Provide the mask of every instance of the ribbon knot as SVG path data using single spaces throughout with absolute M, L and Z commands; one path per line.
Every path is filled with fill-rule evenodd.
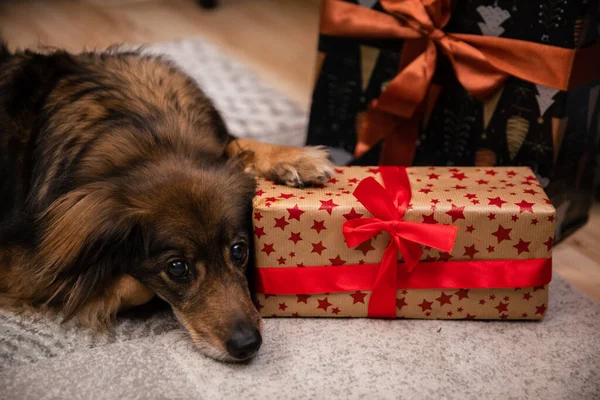
M 395 316 L 395 286 L 398 270 L 398 257 L 400 252 L 404 262 L 400 267 L 409 274 L 417 265 L 423 253 L 422 245 L 432 247 L 443 251 L 450 252 L 454 244 L 458 228 L 454 226 L 424 224 L 404 221 L 403 217 L 411 197 L 409 179 L 404 168 L 395 167 L 379 168 L 385 187 L 371 177 L 365 178 L 359 184 L 353 194 L 374 217 L 355 219 L 345 222 L 343 226 L 343 233 L 348 247 L 355 247 L 383 231 L 389 232 L 391 240 L 385 251 L 374 283 L 369 306 L 369 316 L 390 318 Z

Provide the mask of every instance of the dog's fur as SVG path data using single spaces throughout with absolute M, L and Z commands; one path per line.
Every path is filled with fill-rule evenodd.
M 242 324 L 246 329 L 261 329 L 260 318 L 251 301 L 245 272 L 250 256 L 236 263 L 229 250 L 235 242 L 251 247 L 250 214 L 255 185 L 253 174 L 296 186 L 321 182 L 332 172 L 325 151 L 313 148 L 298 149 L 232 138 L 215 108 L 191 78 L 160 57 L 118 51 L 92 52 L 73 55 L 61 51 L 12 53 L 0 44 L 0 303 L 6 306 L 26 304 L 62 312 L 67 319 L 76 316 L 82 323 L 99 329 L 108 326 L 119 310 L 145 303 L 156 295 L 168 302 L 199 348 L 215 358 L 233 360 L 225 344 Z M 174 260 L 183 260 L 190 268 L 186 279 L 175 279 L 166 271 Z

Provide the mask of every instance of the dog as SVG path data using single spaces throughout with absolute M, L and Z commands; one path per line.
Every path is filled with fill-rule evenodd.
M 5 45 L 0 45 L 0 304 L 6 307 L 32 306 L 38 309 L 61 312 L 66 320 L 75 317 L 83 324 L 100 330 L 109 327 L 119 311 L 144 304 L 155 296 L 167 301 L 199 350 L 209 356 L 223 361 L 243 361 L 255 355 L 262 343 L 262 322 L 252 302 L 246 273 L 252 262 L 251 210 L 257 176 L 295 187 L 323 183 L 334 171 L 325 149 L 312 147 L 298 148 L 274 145 L 232 137 L 211 101 L 191 78 L 166 59 L 133 51 L 111 50 L 73 54 L 58 50 L 10 52 Z

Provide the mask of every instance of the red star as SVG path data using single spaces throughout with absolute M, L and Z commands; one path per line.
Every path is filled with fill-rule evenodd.
M 513 246 L 514 248 L 518 250 L 518 255 L 519 255 L 524 252 L 530 252 L 529 248 L 528 247 L 531 242 L 527 242 L 522 240 L 523 239 L 519 239 L 519 243 Z
M 353 207 L 350 212 L 346 214 L 343 214 L 343 216 L 346 220 L 350 220 L 359 218 L 363 216 L 363 214 L 357 213 Z
M 502 208 L 502 205 L 506 203 L 508 203 L 499 197 L 494 197 L 496 198 L 488 198 L 489 202 L 488 206 L 489 205 L 494 205 L 498 207 L 498 208 Z
M 512 171 L 507 171 L 507 175 L 512 177 L 516 176 L 517 173 L 515 171 L 511 170 Z
M 290 259 L 291 258 L 295 257 L 295 252 L 290 252 L 289 255 Z
M 360 303 L 366 304 L 364 300 L 367 295 L 367 293 L 363 293 L 359 291 L 356 291 L 356 292 L 349 295 L 353 298 L 353 304 Z
M 273 203 L 274 202 L 278 200 L 274 197 L 268 197 L 270 198 L 265 198 L 266 201 L 269 202 Z
M 494 295 L 490 295 L 489 298 L 491 300 L 493 300 L 497 297 Z
M 524 190 L 524 194 L 527 194 L 534 195 L 538 193 L 534 190 L 532 189 L 526 189 L 528 190 Z
M 476 317 L 476 315 L 472 315 L 468 313 L 467 314 L 465 318 L 468 319 L 475 319 Z
M 406 302 L 404 297 L 400 299 L 398 297 L 396 300 L 396 305 L 397 309 L 401 311 L 402 307 L 409 305 Z
M 448 295 L 443 292 L 442 292 L 439 298 L 434 299 L 440 303 L 440 306 L 444 306 L 442 305 L 447 304 L 451 305 L 451 299 L 452 295 Z
M 460 185 L 455 185 L 453 188 L 456 190 L 462 190 L 467 188 L 466 186 Z
M 473 203 L 471 204 L 477 205 L 475 204 L 480 204 L 480 201 L 475 199 L 471 201 Z
M 285 302 L 283 303 L 279 303 L 279 309 L 283 311 L 285 311 L 288 307 L 285 303 Z
M 453 312 L 452 311 L 448 311 L 447 314 L 447 316 L 453 316 Z
M 303 240 L 301 237 L 300 232 L 294 233 L 295 232 L 291 232 L 291 235 L 289 239 L 287 239 L 294 242 L 294 244 L 297 244 L 297 242 Z
M 362 259 L 359 260 L 359 265 L 361 265 L 365 264 L 365 261 Z
M 297 312 L 295 312 L 291 314 L 293 318 L 294 317 L 300 317 L 300 314 Z
M 550 236 L 547 241 L 543 243 L 547 248 L 548 252 L 549 251 L 552 249 L 553 245 L 553 238 L 554 237 Z
M 439 202 L 439 200 L 437 199 L 433 199 L 432 198 L 431 203 L 436 204 L 440 203 Z
M 281 193 L 279 197 L 284 199 L 288 199 L 296 196 L 292 194 Z
M 490 220 L 495 220 L 496 214 L 494 213 L 489 213 L 488 218 Z
M 488 181 L 480 179 L 481 180 L 479 180 L 476 182 L 480 185 L 483 185 L 488 184 Z
M 428 224 L 437 224 L 438 222 L 434 217 L 434 213 L 432 213 L 428 215 L 422 215 L 423 221 L 421 222 Z
M 275 223 L 274 227 L 277 228 L 284 230 L 286 225 L 290 224 L 285 220 L 285 217 L 280 217 L 282 218 L 273 218 L 275 219 Z
M 428 177 L 430 180 L 437 179 L 435 180 L 439 179 L 439 175 L 434 173 L 430 173 L 432 174 L 428 174 Z
M 269 244 L 265 243 L 263 248 L 261 251 L 266 253 L 268 257 L 272 252 L 276 252 L 275 251 L 273 247 L 273 244 Z
M 474 225 L 469 225 L 468 227 L 467 225 L 466 232 L 471 233 L 476 229 L 472 226 Z
M 529 293 L 531 292 L 526 292 L 528 293 L 524 293 L 523 296 L 523 300 L 528 300 L 532 298 L 531 294 Z
M 555 219 L 554 215 L 550 215 L 552 216 L 549 216 L 547 220 L 549 221 L 547 222 L 553 222 Z
M 338 255 L 337 254 L 336 258 L 330 258 L 329 260 L 332 264 L 334 266 L 338 266 L 343 265 L 347 262 L 345 260 L 341 259 L 342 258 Z
M 458 179 L 456 180 L 462 181 L 464 179 L 469 178 L 463 173 L 454 172 L 451 178 Z
M 499 313 L 506 312 L 508 312 L 508 303 L 506 303 L 500 302 L 495 308 L 497 309 Z
M 456 222 L 456 220 L 461 219 L 465 219 L 464 212 L 465 206 L 461 207 L 458 207 L 453 204 L 450 206 L 452 206 L 451 210 L 450 210 L 445 213 L 450 216 L 452 219 L 452 223 Z
M 474 199 L 478 196 L 475 194 L 467 194 L 463 197 L 465 197 L 470 200 Z
M 288 214 L 289 212 L 288 220 L 295 219 L 299 221 L 300 221 L 300 217 L 305 211 L 299 209 L 298 204 L 297 204 L 292 208 L 287 208 Z
M 537 218 L 535 218 L 531 220 L 531 224 L 534 225 L 535 225 L 539 222 Z
M 297 297 L 297 303 L 303 303 L 307 304 L 307 300 L 312 296 L 310 295 L 302 294 L 298 294 Z
M 519 218 L 518 217 L 517 215 L 513 215 L 511 218 L 511 219 L 513 222 L 517 222 Z
M 527 318 L 528 316 L 528 314 L 526 313 L 524 313 L 520 316 L 523 318 Z
M 304 263 L 300 263 L 296 265 L 298 266 L 296 267 L 305 267 Z
M 494 176 L 498 173 L 494 170 L 488 170 L 484 172 L 487 174 L 485 175 L 490 175 Z
M 340 313 L 340 309 L 337 307 L 333 308 L 332 309 L 332 313 L 336 315 Z
M 457 172 L 461 171 L 457 168 L 451 168 L 449 169 L 448 170 L 448 171 L 453 172 Z
M 322 251 L 326 250 L 326 249 L 325 245 L 324 247 L 321 240 L 320 242 L 316 243 L 311 243 L 313 248 L 311 252 L 312 253 L 318 253 L 320 256 L 322 252 Z
M 452 256 L 449 253 L 445 252 L 440 252 L 439 256 L 438 261 L 446 262 L 449 261 Z
M 510 300 L 509 296 L 506 296 L 502 299 L 507 302 Z
M 254 212 L 254 218 L 259 221 L 263 218 L 262 214 L 260 212 L 256 212 L 255 214 Z
M 326 297 L 323 299 L 317 299 L 319 304 L 317 308 L 318 309 L 322 309 L 326 311 L 327 311 L 327 308 L 332 305 L 332 304 L 328 302 L 328 298 Z
M 326 227 L 324 225 L 324 220 L 319 221 L 313 220 L 313 226 L 309 229 L 313 229 L 317 231 L 317 233 L 320 233 L 321 231 L 326 229 Z
M 335 184 L 339 181 L 335 178 L 332 178 L 327 181 L 329 183 Z
M 333 202 L 333 200 L 328 200 L 326 201 L 320 200 L 321 204 L 319 210 L 323 210 L 327 211 L 330 216 L 332 213 L 333 208 L 337 207 L 338 205 Z
M 500 320 L 501 319 L 505 320 L 508 319 L 508 314 L 501 314 L 500 316 Z
M 524 200 L 523 199 L 520 203 L 516 203 L 514 204 L 520 207 L 520 213 L 526 212 L 530 212 L 533 213 L 532 206 L 536 203 L 531 203 L 527 202 Z
M 279 259 L 277 259 L 279 265 L 285 265 L 286 259 L 287 258 L 283 258 L 281 255 Z
M 469 257 L 472 259 L 473 259 L 475 254 L 479 252 L 480 251 L 476 250 L 475 245 L 470 245 L 472 246 L 464 246 L 465 250 L 464 254 L 462 254 Z
M 424 298 L 421 304 L 418 304 L 419 308 L 420 306 L 423 312 L 427 310 L 432 310 L 432 308 L 433 302 L 430 302 L 425 299 Z
M 260 189 L 256 191 L 255 195 L 261 197 L 265 192 L 261 189 Z
M 369 251 L 375 250 L 375 247 L 372 246 L 372 242 L 370 241 L 373 239 L 369 239 L 356 247 L 355 246 L 355 250 L 358 250 L 362 252 L 365 257 Z
M 483 299 L 481 299 L 479 302 L 480 305 L 483 305 L 487 302 Z
M 370 173 L 376 174 L 379 173 L 379 168 L 369 168 L 367 171 Z
M 459 289 L 458 291 L 454 293 L 454 294 L 458 296 L 458 300 L 460 300 L 464 298 L 469 298 L 468 294 L 469 290 L 470 289 Z
M 344 172 L 344 170 L 342 169 L 335 168 L 334 171 L 338 174 L 343 174 Z
M 432 190 L 424 188 L 425 189 L 420 189 L 419 192 L 421 192 L 425 194 L 427 194 L 431 192 L 432 192 Z
M 347 180 L 349 181 L 347 182 L 355 184 L 359 182 L 360 181 L 356 178 L 352 178 Z
M 512 230 L 512 228 L 505 228 L 501 226 L 503 225 L 499 225 L 497 231 L 493 232 L 492 235 L 497 237 L 498 243 L 500 243 L 505 240 L 511 240 L 510 233 Z
M 461 307 L 457 308 L 457 312 L 459 312 L 459 313 L 463 311 L 463 309 L 464 308 Z
M 254 232 L 258 239 L 267 234 L 264 231 L 264 227 L 257 227 L 259 226 L 255 227 Z
M 540 306 L 536 306 L 536 315 L 539 314 L 543 316 L 547 309 L 545 303 Z

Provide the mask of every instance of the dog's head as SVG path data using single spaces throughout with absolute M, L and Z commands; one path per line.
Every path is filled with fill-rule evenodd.
M 260 348 L 262 322 L 252 302 L 245 273 L 251 258 L 251 203 L 255 188 L 254 178 L 217 160 L 202 168 L 186 160 L 171 159 L 139 167 L 132 173 L 106 183 L 87 185 L 55 203 L 49 211 L 42 250 L 46 251 L 45 265 L 66 277 L 72 277 L 73 289 L 65 295 L 67 312 L 75 313 L 90 297 L 102 290 L 114 276 L 125 273 L 133 276 L 170 304 L 178 318 L 187 329 L 198 348 L 208 355 L 221 360 L 243 360 L 252 357 Z

